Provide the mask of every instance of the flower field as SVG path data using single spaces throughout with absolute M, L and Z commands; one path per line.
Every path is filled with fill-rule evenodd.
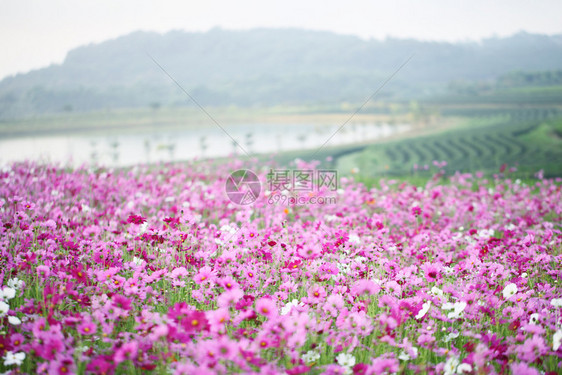
M 272 204 L 269 191 L 251 205 L 234 205 L 225 194 L 225 178 L 243 164 L 237 161 L 216 166 L 205 163 L 135 168 L 123 171 L 78 169 L 68 170 L 48 165 L 15 164 L 0 173 L 0 373 L 57 374 L 85 373 L 98 374 L 251 374 L 404 374 L 554 374 L 562 372 L 562 246 L 561 242 L 562 194 L 559 181 L 543 179 L 527 184 L 504 177 L 487 180 L 467 173 L 431 180 L 422 188 L 404 182 L 384 181 L 371 190 L 349 178 L 341 178 L 334 204 Z M 267 170 L 252 168 L 265 182 Z M 331 192 L 320 190 L 311 194 L 321 197 Z M 299 169 L 316 167 L 300 162 Z

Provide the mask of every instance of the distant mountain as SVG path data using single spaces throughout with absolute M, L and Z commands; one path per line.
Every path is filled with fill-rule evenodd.
M 562 35 L 550 36 L 522 33 L 505 38 L 491 38 L 479 42 L 451 43 L 396 39 L 368 40 L 333 33 L 292 29 L 256 29 L 248 31 L 232 31 L 214 29 L 204 33 L 173 31 L 162 35 L 154 32 L 137 32 L 101 43 L 83 46 L 70 51 L 63 63 L 5 79 L 0 82 L 0 119 L 64 111 L 86 111 L 106 108 L 191 105 L 188 99 L 153 62 L 149 56 L 153 57 L 192 95 L 203 105 L 227 105 L 250 106 L 296 104 L 325 104 L 363 101 L 402 63 L 413 53 L 413 58 L 395 77 L 378 98 L 408 98 L 431 94 L 444 90 L 451 81 L 468 80 L 492 80 L 507 72 L 552 70 L 562 68 Z

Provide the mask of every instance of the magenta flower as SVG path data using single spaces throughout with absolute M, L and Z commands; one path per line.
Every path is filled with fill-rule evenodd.
M 562 349 L 559 249 L 562 244 L 558 223 L 562 207 L 561 179 L 527 182 L 507 180 L 498 175 L 487 181 L 468 173 L 457 173 L 444 184 L 440 174 L 422 187 L 384 179 L 370 189 L 345 176 L 336 191 L 325 189 L 302 195 L 315 198 L 337 196 L 337 203 L 284 207 L 260 199 L 248 206 L 233 205 L 224 190 L 224 178 L 232 167 L 243 168 L 242 161 L 208 164 L 201 162 L 118 169 L 65 169 L 23 162 L 0 168 L 0 249 L 3 253 L 0 292 L 0 320 L 7 326 L 0 338 L 0 353 L 6 371 L 53 374 L 79 372 L 112 374 L 134 368 L 142 372 L 165 370 L 176 374 L 279 373 L 373 374 L 384 373 L 544 373 L 550 375 L 558 369 L 552 360 Z M 295 166 L 305 171 L 317 172 L 315 164 L 297 160 Z
M 129 360 L 136 358 L 138 351 L 138 345 L 137 341 L 131 341 L 124 344 L 117 348 L 113 357 L 113 360 L 118 364 L 124 361 Z
M 124 296 L 117 294 L 113 296 L 112 301 L 114 306 L 127 311 L 131 309 L 131 300 Z
M 304 365 L 298 365 L 286 371 L 287 374 L 290 375 L 296 375 L 305 374 L 309 372 L 311 368 L 311 367 Z
M 421 268 L 424 273 L 425 278 L 430 282 L 434 282 L 441 278 L 440 272 L 440 268 L 436 264 L 432 263 L 424 263 L 421 267 Z
M 24 343 L 25 342 L 25 338 L 22 334 L 18 333 L 16 333 L 10 336 L 10 342 L 12 346 L 12 351 L 17 352 L 18 352 L 21 347 Z M 3 342 L 2 344 L 4 348 L 6 346 Z
M 138 215 L 130 215 L 127 220 L 128 223 L 133 223 L 139 225 L 144 223 L 147 221 L 146 218 L 143 217 Z
M 209 325 L 205 313 L 201 311 L 191 311 L 182 321 L 182 325 L 187 333 L 197 332 L 208 329 Z
M 255 299 L 252 295 L 245 295 L 236 303 L 235 308 L 238 310 L 244 310 L 248 307 L 252 305 Z
M 97 328 L 96 324 L 88 320 L 87 320 L 79 324 L 77 328 L 79 333 L 82 335 L 88 336 L 92 335 L 96 333 Z
M 115 366 L 111 356 L 101 355 L 96 357 L 86 366 L 86 370 L 93 373 L 100 374 L 112 374 Z

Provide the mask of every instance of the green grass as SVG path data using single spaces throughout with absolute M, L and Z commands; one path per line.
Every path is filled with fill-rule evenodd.
M 431 169 L 433 160 L 447 161 L 448 165 L 444 168 L 447 173 L 462 172 L 472 172 L 479 170 L 490 173 L 497 173 L 501 165 L 505 163 L 510 167 L 516 166 L 518 170 L 516 177 L 529 177 L 540 170 L 544 170 L 546 176 L 562 176 L 562 118 L 529 120 L 533 114 L 526 117 L 518 113 L 510 118 L 494 116 L 487 119 L 475 118 L 471 126 L 469 121 L 461 127 L 441 133 L 406 139 L 370 146 L 361 151 L 342 156 L 337 162 L 338 170 L 346 172 L 356 167 L 367 177 L 430 176 L 433 172 L 414 170 L 413 165 L 423 166 L 428 165 Z

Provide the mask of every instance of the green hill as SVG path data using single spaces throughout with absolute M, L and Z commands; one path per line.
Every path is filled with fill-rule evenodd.
M 42 114 L 69 111 L 85 111 L 132 107 L 184 106 L 191 105 L 184 95 L 159 69 L 147 55 L 153 56 L 187 90 L 203 105 L 226 106 L 254 106 L 327 104 L 362 101 L 372 93 L 388 75 L 413 53 L 414 58 L 383 91 L 378 99 L 399 99 L 429 96 L 445 91 L 449 82 L 457 80 L 488 80 L 510 71 L 523 70 L 552 70 L 562 67 L 562 35 L 550 36 L 522 33 L 506 38 L 496 38 L 458 44 L 394 39 L 370 40 L 324 32 L 289 29 L 258 29 L 246 31 L 231 31 L 214 29 L 205 33 L 192 33 L 177 31 L 161 34 L 150 32 L 137 32 L 101 43 L 83 46 L 70 51 L 62 64 L 6 78 L 0 82 L 0 119 L 10 119 Z

